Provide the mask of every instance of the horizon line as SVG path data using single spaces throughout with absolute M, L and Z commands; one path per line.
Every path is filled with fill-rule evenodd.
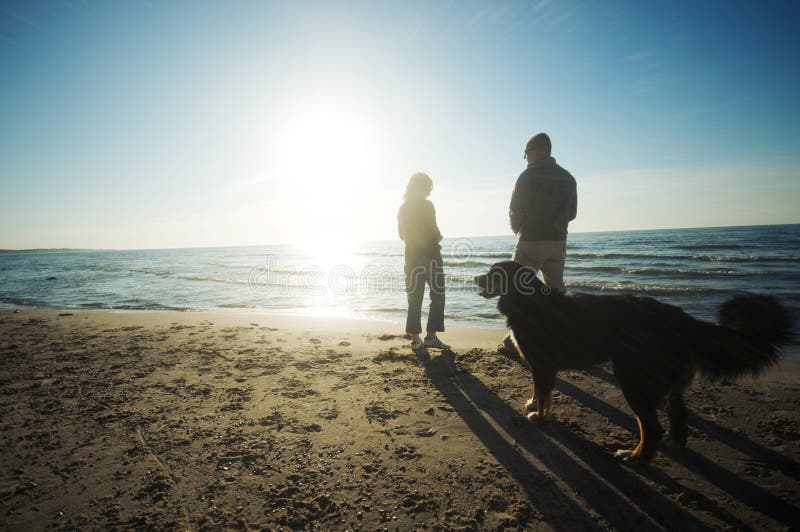
M 292 243 L 278 242 L 276 243 L 217 245 L 191 246 L 179 247 L 154 247 L 132 248 L 76 248 L 62 247 L 40 248 L 21 248 L 17 249 L 7 248 L 0 248 L 0 254 L 7 253 L 19 253 L 48 252 L 52 253 L 67 252 L 108 251 L 149 251 L 172 250 L 211 249 L 259 247 L 269 246 L 292 245 Z M 674 227 L 639 229 L 580 231 L 571 232 L 570 234 L 615 233 L 698 229 L 732 228 L 737 227 L 745 228 L 752 227 L 766 227 L 800 225 L 800 221 L 791 223 L 759 224 L 735 225 L 719 225 L 684 227 Z M 515 235 L 503 234 L 505 235 L 477 235 L 445 237 L 445 240 L 454 239 L 477 238 L 495 238 L 514 237 Z M 399 241 L 399 239 L 366 239 L 349 242 L 354 244 L 373 242 L 382 242 Z

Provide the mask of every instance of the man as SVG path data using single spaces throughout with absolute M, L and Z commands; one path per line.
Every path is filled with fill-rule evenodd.
M 551 290 L 565 292 L 563 275 L 566 251 L 567 224 L 576 217 L 577 205 L 576 181 L 569 172 L 557 164 L 551 153 L 551 140 L 547 134 L 539 133 L 530 138 L 525 147 L 524 157 L 527 161 L 527 168 L 518 178 L 511 199 L 509 213 L 511 229 L 519 238 L 512 259 L 543 273 L 543 281 Z M 512 353 L 517 353 L 513 343 L 508 336 L 499 349 Z

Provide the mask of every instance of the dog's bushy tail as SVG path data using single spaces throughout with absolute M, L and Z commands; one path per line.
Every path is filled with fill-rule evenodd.
M 717 313 L 717 325 L 711 344 L 699 354 L 698 364 L 700 372 L 712 379 L 733 379 L 748 375 L 755 376 L 767 368 L 777 363 L 780 357 L 780 348 L 792 340 L 792 319 L 788 310 L 774 297 L 762 295 L 747 294 L 734 297 L 721 305 Z

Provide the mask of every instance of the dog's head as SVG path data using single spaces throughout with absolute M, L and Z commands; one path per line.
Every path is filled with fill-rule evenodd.
M 475 281 L 481 290 L 479 294 L 485 298 L 501 297 L 507 295 L 534 295 L 539 294 L 548 295 L 551 290 L 536 277 L 536 270 L 514 261 L 503 261 L 492 265 L 488 273 L 475 277 Z

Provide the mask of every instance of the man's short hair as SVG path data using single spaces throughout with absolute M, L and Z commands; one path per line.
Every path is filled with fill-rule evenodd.
M 550 156 L 552 147 L 551 141 L 549 137 L 546 133 L 538 133 L 529 139 L 526 145 L 525 152 L 527 152 L 535 149 L 539 149 Z

